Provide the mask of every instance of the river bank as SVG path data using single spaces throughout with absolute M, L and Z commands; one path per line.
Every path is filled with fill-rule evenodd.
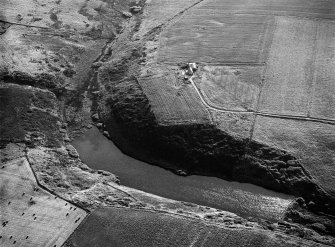
M 244 217 L 258 217 L 270 220 L 280 220 L 289 204 L 293 201 L 293 197 L 265 189 L 261 187 L 246 183 L 230 182 L 218 178 L 194 175 L 190 176 L 179 176 L 167 170 L 135 159 L 123 153 L 112 142 L 102 135 L 97 128 L 92 128 L 86 132 L 72 143 L 78 152 L 81 158 L 87 165 L 93 169 L 109 171 L 119 177 L 121 184 L 133 188 L 164 197 L 176 200 L 189 202 L 232 212 Z

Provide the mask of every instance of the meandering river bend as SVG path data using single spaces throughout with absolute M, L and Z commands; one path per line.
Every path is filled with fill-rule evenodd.
M 165 169 L 137 160 L 122 153 L 118 147 L 100 133 L 98 129 L 94 127 L 75 140 L 72 144 L 77 150 L 82 161 L 92 168 L 111 172 L 119 177 L 123 185 L 168 198 L 183 201 L 190 202 L 232 212 L 244 217 L 252 216 L 264 218 L 270 220 L 275 220 L 280 218 L 287 207 L 291 202 L 293 198 L 290 196 L 265 189 L 251 184 L 226 181 L 222 179 L 211 177 L 194 175 L 185 177 L 179 176 Z

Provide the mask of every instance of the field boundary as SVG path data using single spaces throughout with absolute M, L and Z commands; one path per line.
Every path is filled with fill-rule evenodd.
M 164 216 L 173 218 L 180 221 L 179 217 L 189 221 L 190 223 L 194 224 L 198 224 L 204 227 L 209 228 L 209 231 L 216 229 L 232 231 L 239 231 L 243 230 L 249 233 L 253 233 L 264 234 L 269 231 L 265 229 L 258 224 L 249 226 L 242 223 L 232 221 L 235 223 L 231 224 L 225 224 L 225 222 L 218 222 L 207 220 L 204 218 L 188 216 L 189 215 L 182 215 L 175 213 L 149 209 L 139 208 L 133 208 L 110 206 L 112 207 L 100 207 L 94 210 L 90 216 L 99 219 L 100 215 L 93 215 L 94 211 L 95 212 L 103 211 L 103 218 L 106 218 L 106 214 L 110 218 L 112 214 L 125 213 L 125 214 L 138 212 L 143 214 L 147 213 L 150 217 L 146 217 L 150 223 L 151 219 L 150 218 L 154 219 L 154 217 L 159 215 L 160 217 Z M 287 239 L 299 242 L 301 238 L 297 236 L 285 234 L 285 230 L 277 229 L 270 234 L 270 235 L 280 239 L 281 236 L 286 235 Z M 68 239 L 70 244 L 76 232 L 74 232 L 69 239 Z M 110 233 L 112 232 L 113 228 L 105 229 Z M 307 243 L 313 243 L 313 241 L 307 238 Z M 84 221 L 82 221 L 80 225 L 82 225 Z M 108 210 L 114 210 L 110 212 Z M 244 222 L 248 224 L 248 221 Z M 307 245 L 310 246 L 315 246 L 313 245 Z M 127 218 L 130 220 L 132 218 Z
M 193 81 L 191 83 L 193 87 L 194 87 L 202 102 L 206 107 L 214 111 L 224 112 L 229 113 L 229 112 L 234 113 L 252 113 L 256 115 L 268 117 L 280 118 L 287 119 L 304 121 L 308 121 L 322 123 L 328 124 L 335 125 L 335 120 L 325 118 L 305 117 L 297 115 L 274 114 L 272 113 L 261 112 L 257 110 L 255 111 L 249 110 L 251 111 L 235 110 L 230 110 L 221 108 L 214 106 L 213 106 L 204 99 L 202 94 L 198 88 Z
M 308 89 L 308 97 L 307 112 L 307 116 L 310 117 L 311 115 L 312 107 L 313 103 L 316 78 L 315 75 L 316 60 L 318 49 L 318 41 L 319 27 L 319 23 L 316 23 L 316 27 L 314 39 L 313 50 L 312 56 L 311 58 L 313 65 L 311 66 L 312 70 L 310 73 L 311 73 L 311 83 Z
M 37 185 L 42 189 L 63 200 L 81 209 L 85 212 L 86 212 L 86 215 L 81 221 L 75 228 L 71 233 L 65 240 L 61 246 L 61 247 L 65 246 L 64 245 L 67 241 L 77 229 L 87 218 L 91 213 L 91 211 L 82 207 L 75 203 L 57 194 L 53 191 L 49 189 L 40 183 L 34 170 L 30 162 L 27 152 L 27 150 L 25 150 L 25 156 L 24 156 L 27 161 L 36 181 Z
M 56 196 L 65 201 L 81 209 L 87 213 L 91 212 L 89 210 L 84 208 L 73 202 L 57 194 L 53 191 L 49 189 L 40 183 L 36 174 L 33 168 L 29 159 L 29 157 L 26 151 L 25 151 L 26 153 L 25 158 L 27 161 L 36 181 L 37 185 L 43 189 L 44 190 L 50 193 L 55 196 Z
M 264 49 L 266 49 L 267 47 L 266 53 L 263 58 L 264 64 L 265 64 L 261 75 L 261 82 L 260 89 L 257 100 L 256 107 L 256 112 L 259 112 L 260 103 L 262 94 L 263 92 L 264 84 L 266 83 L 265 76 L 267 69 L 268 68 L 267 63 L 269 56 L 270 51 L 273 41 L 274 35 L 278 25 L 277 18 L 275 17 L 274 16 L 272 20 L 273 28 L 270 34 L 268 34 L 268 40 L 265 40 Z M 255 127 L 257 114 L 256 114 L 253 121 L 250 131 L 249 141 L 251 141 L 252 140 Z M 269 26 L 270 26 L 269 22 L 268 25 Z
M 181 217 L 190 220 L 196 221 L 199 223 L 203 223 L 207 226 L 223 228 L 234 229 L 240 229 L 242 228 L 247 230 L 254 231 L 258 229 L 248 227 L 244 225 L 241 227 L 238 226 L 224 225 L 224 223 L 211 221 L 204 218 L 183 214 L 167 211 L 157 209 L 141 208 L 137 208 L 118 206 L 112 205 L 110 206 L 102 206 L 97 208 L 92 211 L 90 215 L 96 211 L 98 210 L 105 209 L 119 209 L 133 211 L 153 213 L 169 215 L 175 217 Z M 232 213 L 237 218 L 239 218 L 244 219 L 244 218 Z M 223 212 L 228 212 L 229 214 L 228 210 Z M 81 225 L 84 220 L 83 220 L 80 225 Z M 258 228 L 259 229 L 263 230 L 264 229 Z M 85 221 L 87 218 L 86 216 Z
M 246 66 L 244 67 L 252 66 L 254 67 L 259 66 L 264 66 L 267 64 L 264 62 L 232 62 L 226 61 L 228 62 L 197 62 L 198 65 L 202 65 L 217 66 Z M 165 65 L 176 66 L 176 63 L 174 62 L 163 62 L 161 61 L 156 63 L 159 65 Z M 192 62 L 191 60 L 190 62 Z
M 11 196 L 1 197 L 1 199 L 9 200 L 8 206 L 12 202 L 19 202 L 19 205 L 12 207 L 12 210 L 4 211 L 4 216 L 7 216 L 9 221 L 14 221 L 14 226 L 12 223 L 10 230 L 15 230 L 15 226 L 22 228 L 27 223 L 27 219 L 23 219 L 22 224 L 13 213 L 15 211 L 19 209 L 23 210 L 22 216 L 27 214 L 30 209 L 25 203 L 21 204 L 21 196 L 16 196 L 13 193 L 17 194 L 18 191 L 23 191 L 22 196 L 28 195 L 32 202 L 31 206 L 37 202 L 32 201 L 35 197 L 38 203 L 44 201 L 42 213 L 42 222 L 36 223 L 34 227 L 40 228 L 48 237 L 40 235 L 40 232 L 32 230 L 27 232 L 27 236 L 25 239 L 20 236 L 21 232 L 13 232 L 19 234 L 16 238 L 13 233 L 8 233 L 0 234 L 3 235 L 5 243 L 9 241 L 14 241 L 13 245 L 18 241 L 20 245 L 25 245 L 24 241 L 28 241 L 27 246 L 46 246 L 44 244 L 56 246 L 63 246 L 68 238 L 77 228 L 84 219 L 89 215 L 89 211 L 84 209 L 76 204 L 56 194 L 51 190 L 40 184 L 28 158 L 25 150 L 25 154 L 19 157 L 15 157 L 4 162 L 1 168 L 11 167 L 15 167 L 7 173 L 6 169 L 1 173 L 4 175 L 16 180 L 12 182 L 19 186 L 16 190 L 13 186 L 9 191 Z M 61 222 L 59 214 L 54 223 L 50 217 L 51 222 L 44 220 L 44 215 L 53 212 L 58 213 L 60 204 L 64 205 L 64 203 L 75 210 L 78 209 L 77 213 L 77 217 L 80 216 L 73 225 L 69 220 L 64 220 L 62 224 L 71 224 L 66 227 L 60 225 Z M 50 227 L 56 230 L 56 235 L 52 235 L 48 229 L 42 229 L 46 224 L 50 224 Z M 35 209 L 33 216 L 34 216 L 40 212 Z M 31 236 L 33 240 L 26 240 Z M 35 191 L 39 191 L 37 195 L 34 194 Z M 56 204 L 52 201 L 58 199 Z M 13 235 L 8 239 L 7 238 L 11 234 Z M 26 186 L 28 181 L 29 187 Z M 78 224 L 74 224 L 81 220 Z M 54 205 L 58 208 L 53 208 Z M 66 216 L 70 215 L 68 212 Z M 26 191 L 27 188 L 30 191 Z

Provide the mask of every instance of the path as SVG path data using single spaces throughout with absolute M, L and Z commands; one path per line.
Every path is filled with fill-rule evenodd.
M 295 120 L 308 121 L 309 121 L 328 124 L 335 125 L 335 120 L 323 118 L 305 117 L 296 115 L 276 114 L 261 112 L 259 111 L 229 110 L 213 106 L 208 103 L 204 98 L 202 94 L 196 85 L 193 80 L 190 80 L 193 87 L 194 87 L 202 102 L 206 107 L 212 110 L 222 112 L 243 113 L 251 113 L 256 115 L 257 116 L 261 116 L 279 118 Z

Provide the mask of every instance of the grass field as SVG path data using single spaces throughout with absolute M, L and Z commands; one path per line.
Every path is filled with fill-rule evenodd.
M 248 139 L 250 136 L 250 131 L 251 131 L 255 116 L 253 113 L 240 113 L 226 112 L 212 111 L 213 120 L 218 128 L 223 131 L 227 133 L 228 133 L 236 138 Z
M 335 18 L 335 3 L 327 0 L 316 1 L 310 0 L 256 0 L 252 1 L 242 0 L 210 0 L 201 2 L 187 11 L 182 15 L 174 20 L 164 32 L 161 38 L 160 61 L 169 63 L 180 62 L 193 62 L 247 64 L 263 63 L 266 59 L 271 34 L 273 30 L 272 16 L 287 16 L 321 18 Z
M 178 21 L 162 33 L 159 55 L 159 61 L 164 62 L 172 63 L 179 62 L 197 62 L 216 63 L 251 64 L 249 63 L 257 64 L 263 62 L 263 42 L 270 19 L 263 16 L 222 14 L 222 8 L 198 8 L 190 11 Z
M 257 116 L 256 119 L 254 134 L 254 140 L 285 150 L 299 158 L 300 158 L 304 167 L 316 180 L 318 184 L 335 197 L 335 167 L 334 163 L 335 157 L 335 147 L 334 143 L 335 137 L 335 126 L 333 125 L 312 122 L 292 120 Z
M 247 111 L 256 110 L 258 97 L 262 80 L 261 76 L 263 68 L 262 66 L 257 66 L 253 67 L 247 66 L 234 67 L 222 66 L 204 66 L 199 73 L 199 78 L 195 79 L 196 84 L 208 104 L 216 108 L 228 110 L 232 110 Z
M 247 0 L 211 0 L 203 2 L 204 8 L 213 9 L 220 9 L 224 12 L 233 13 L 247 13 L 259 15 L 274 15 L 297 16 L 303 17 L 324 18 L 334 18 L 335 16 L 334 2 L 326 0 L 317 0 L 319 1 L 311 0 L 255 0 L 251 1 Z
M 317 23 L 313 21 L 304 19 L 286 18 L 279 17 L 277 20 L 277 25 L 270 52 L 265 75 L 265 80 L 260 101 L 260 111 L 271 113 L 307 116 L 308 108 L 309 93 L 312 86 L 313 74 L 313 57 L 315 45 L 315 39 Z
M 305 116 L 310 116 L 318 118 L 331 119 L 335 119 L 335 110 L 333 106 L 335 103 L 335 87 L 334 80 L 335 76 L 334 67 L 335 63 L 334 56 L 334 49 L 335 45 L 334 40 L 334 22 L 325 20 L 312 20 L 295 18 L 277 17 L 277 24 L 267 64 L 266 72 L 264 76 L 265 80 L 260 101 L 260 112 Z
M 170 20 L 176 15 L 191 6 L 197 3 L 200 0 L 182 0 L 184 1 L 176 0 L 162 0 L 158 1 L 152 0 L 147 0 L 146 5 L 144 9 L 144 14 L 146 18 L 144 18 L 141 27 L 141 31 L 147 31 L 160 25 L 166 23 Z
M 335 18 L 335 2 L 326 1 L 298 0 L 257 0 L 253 1 L 239 0 L 209 0 L 199 2 L 167 23 L 161 35 L 158 56 L 158 62 L 173 64 L 188 62 L 197 62 L 201 64 L 206 64 L 195 82 L 207 104 L 217 109 L 240 111 L 254 111 L 258 110 L 263 113 L 278 114 L 331 119 L 335 119 L 335 112 L 334 107 L 329 107 L 335 104 L 334 63 L 334 22 L 326 19 Z M 258 102 L 258 95 L 262 96 Z
M 149 99 L 152 108 L 157 120 L 161 123 L 176 123 L 174 124 L 189 122 L 200 123 L 209 122 L 209 114 L 203 105 L 198 95 L 192 85 L 183 83 L 181 78 L 178 78 L 176 71 L 170 70 L 152 68 L 150 73 L 139 80 L 141 86 Z
M 252 247 L 260 246 L 275 247 L 290 247 L 299 245 L 299 240 L 294 244 L 291 238 L 260 230 L 256 231 L 251 229 L 243 228 L 228 228 L 220 227 L 201 221 L 170 214 L 122 208 L 100 208 L 93 212 L 80 226 L 71 237 L 68 246 L 79 247 L 103 246 L 105 247 L 132 246 L 136 247 L 141 246 L 201 246 L 205 247 L 228 246 L 235 247 L 239 246 Z M 300 246 L 313 246 L 305 240 Z
M 46 247 L 44 246 L 60 247 L 73 231 L 86 216 L 86 212 L 40 188 L 37 184 L 30 166 L 25 158 L 20 158 L 1 164 L 0 170 L 0 206 L 1 204 L 0 217 L 1 227 L 0 234 L 0 246 Z
M 331 21 L 324 21 L 318 23 L 317 38 L 316 55 L 315 60 L 314 85 L 312 95 L 313 96 L 310 100 L 310 112 L 311 116 L 316 117 L 322 118 L 335 119 L 335 74 L 335 34 L 335 22 Z

